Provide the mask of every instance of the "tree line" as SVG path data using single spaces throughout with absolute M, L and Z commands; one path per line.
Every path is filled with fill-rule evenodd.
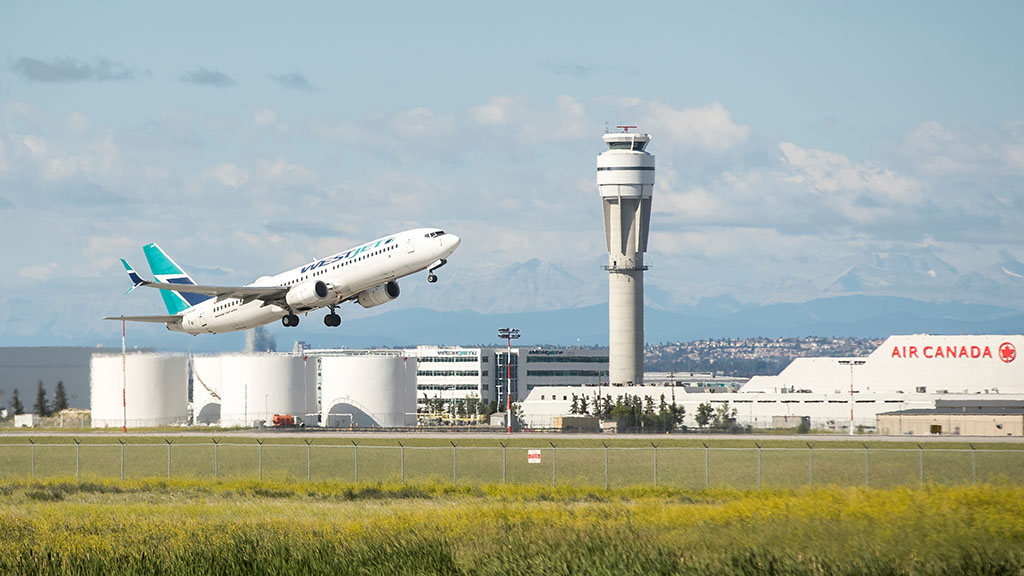
M 686 426 L 682 425 L 686 412 L 685 407 L 677 405 L 673 400 L 670 404 L 662 394 L 656 406 L 653 397 L 627 394 L 618 396 L 613 403 L 611 395 L 596 395 L 592 396 L 574 394 L 570 410 L 570 414 L 595 416 L 604 420 L 615 420 L 627 431 L 658 432 L 686 431 Z M 724 402 L 715 407 L 709 402 L 698 404 L 694 419 L 701 430 L 707 429 L 732 432 L 738 431 L 741 427 L 737 423 L 737 410 Z
M 53 397 L 52 403 L 48 400 L 43 380 L 39 380 L 37 387 L 36 400 L 32 407 L 33 413 L 41 417 L 47 417 L 64 410 L 69 407 L 66 393 L 62 380 L 57 382 Z M 11 401 L 11 408 L 14 415 L 20 415 L 25 413 L 24 406 L 19 394 L 19 390 L 16 387 L 13 391 Z
M 673 402 L 669 404 L 663 394 L 656 407 L 653 398 L 627 394 L 618 396 L 613 403 L 610 395 L 587 397 L 589 396 L 574 394 L 570 410 L 571 414 L 595 416 L 605 420 L 616 420 L 627 430 L 654 432 L 668 432 L 681 428 L 686 409 Z

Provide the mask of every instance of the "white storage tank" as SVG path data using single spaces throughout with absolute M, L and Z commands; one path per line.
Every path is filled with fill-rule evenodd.
M 221 405 L 221 365 L 220 358 L 215 356 L 196 356 L 191 359 L 193 424 L 211 425 L 220 423 Z
M 125 424 L 130 428 L 184 424 L 187 420 L 187 358 L 183 356 L 151 354 L 129 354 L 124 359 L 119 355 L 93 355 L 90 365 L 92 427 L 120 427 Z
M 306 424 L 313 425 L 317 416 L 316 401 L 316 359 L 302 356 L 267 354 L 239 354 L 219 356 L 197 365 L 197 373 L 210 388 L 217 390 L 220 397 L 220 425 L 225 426 L 251 426 L 260 422 L 271 425 L 274 414 L 289 414 Z M 219 364 L 219 371 L 214 367 Z
M 320 357 L 321 386 L 321 424 L 325 426 L 393 427 L 416 426 L 416 381 L 417 359 L 396 355 L 367 355 Z

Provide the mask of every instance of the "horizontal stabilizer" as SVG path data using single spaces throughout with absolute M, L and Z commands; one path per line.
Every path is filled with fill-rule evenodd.
M 149 316 L 128 316 L 106 317 L 103 320 L 115 320 L 139 322 L 162 323 L 176 323 L 181 321 L 181 315 L 151 315 Z

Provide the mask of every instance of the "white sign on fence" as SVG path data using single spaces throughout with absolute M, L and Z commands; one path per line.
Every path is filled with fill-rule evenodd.
M 541 463 L 541 450 L 537 449 L 538 450 L 528 450 L 528 463 L 533 464 L 537 464 Z

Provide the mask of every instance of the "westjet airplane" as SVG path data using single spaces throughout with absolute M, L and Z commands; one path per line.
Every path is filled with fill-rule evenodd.
M 129 293 L 140 286 L 160 289 L 169 315 L 106 317 L 111 320 L 164 323 L 169 330 L 192 334 L 219 333 L 249 329 L 281 319 L 283 326 L 292 327 L 299 325 L 299 314 L 326 307 L 331 310 L 324 318 L 325 326 L 340 326 L 341 320 L 335 308 L 345 301 L 355 301 L 367 309 L 393 300 L 399 296 L 398 278 L 426 270 L 428 283 L 438 281 L 434 271 L 444 265 L 460 243 L 459 237 L 435 228 L 421 228 L 390 235 L 274 276 L 265 276 L 246 286 L 217 286 L 199 285 L 155 244 L 145 245 L 144 251 L 156 281 L 144 280 L 123 258 L 121 261 L 133 283 Z

